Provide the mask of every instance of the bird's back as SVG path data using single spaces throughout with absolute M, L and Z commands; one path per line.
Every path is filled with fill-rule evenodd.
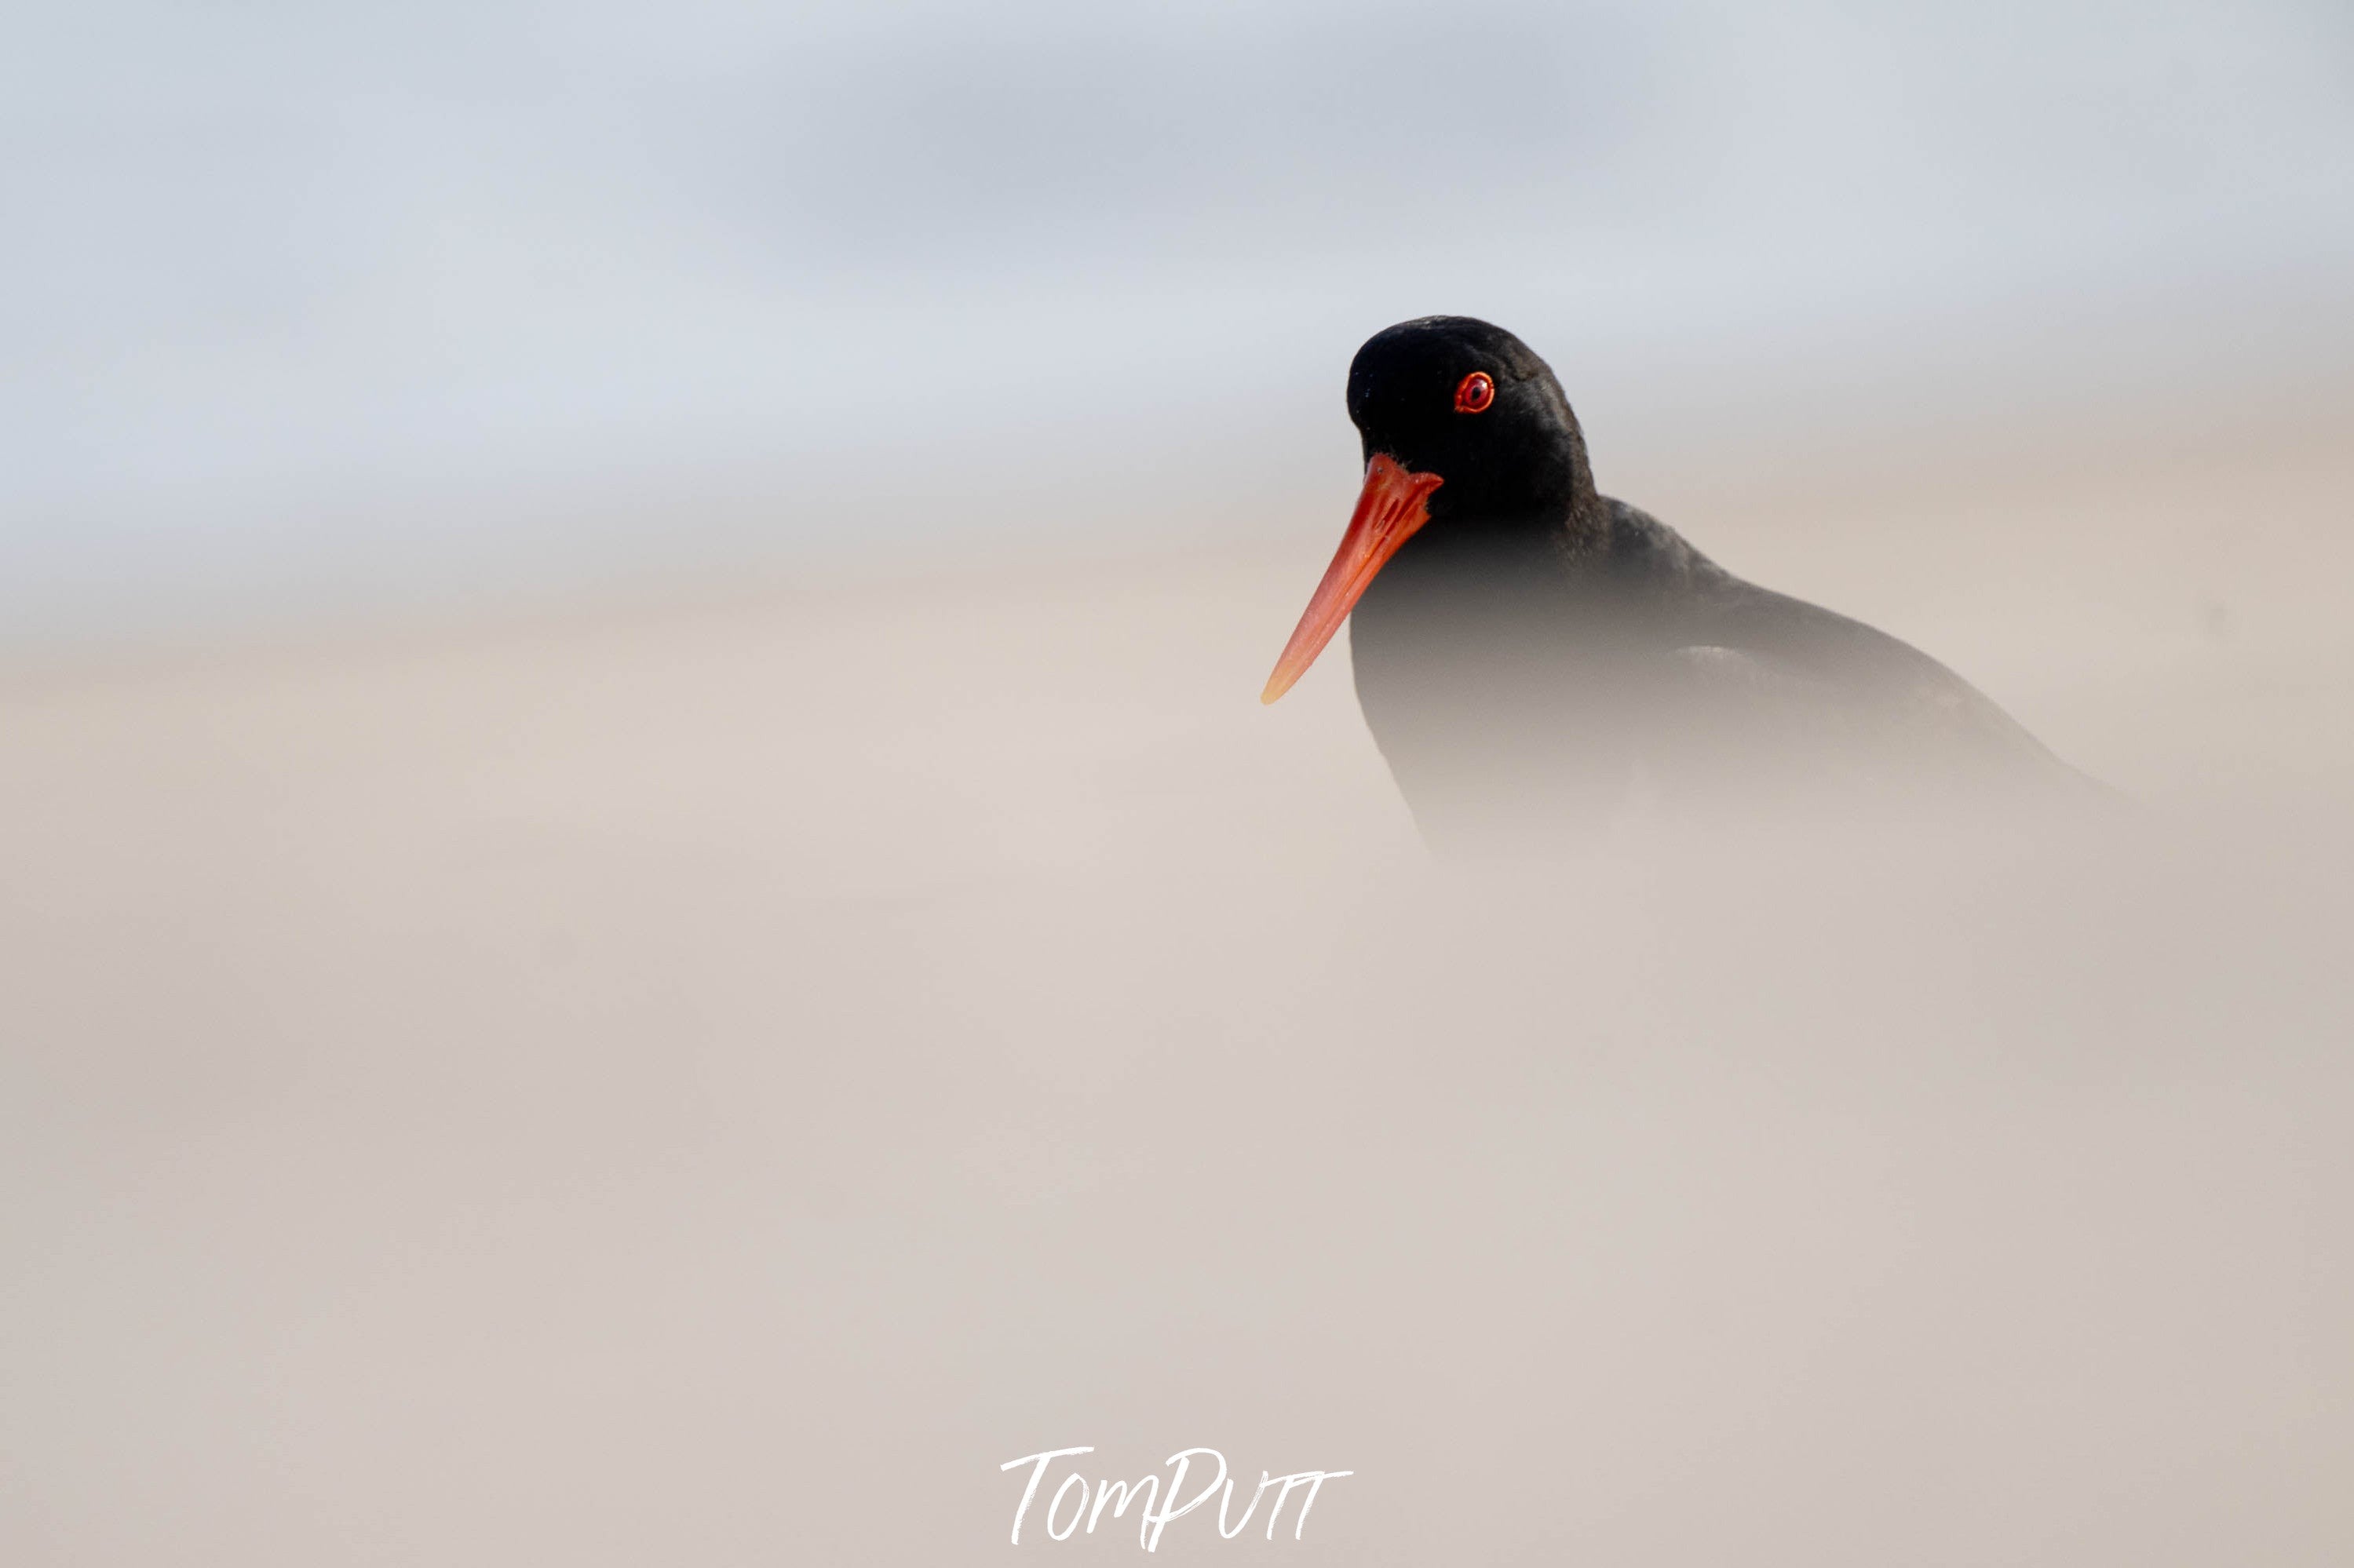
M 1647 512 L 1604 497 L 1607 528 L 1559 577 L 1566 590 L 1507 604 L 1471 577 L 1447 588 L 1405 579 L 1387 604 L 1368 600 L 1353 635 L 1360 695 L 1370 725 L 1419 821 L 1445 834 L 1468 820 L 1589 817 L 1638 804 L 1739 809 L 1908 804 L 1975 796 L 2094 789 L 1984 694 L 1932 657 L 1862 622 L 1736 577 Z
M 1829 772 L 1893 787 L 2001 787 L 2083 780 L 1998 705 L 1942 662 L 1897 638 L 1845 615 L 1741 579 L 1702 556 L 1670 528 L 1635 507 L 1612 500 L 1613 535 L 1628 541 L 1616 550 L 1632 564 L 1658 562 L 1647 575 L 1667 586 L 1659 624 L 1695 722 L 1768 749 L 1786 772 L 1795 763 L 1800 775 Z

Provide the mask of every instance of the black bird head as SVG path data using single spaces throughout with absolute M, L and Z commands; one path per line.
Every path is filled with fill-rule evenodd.
M 1591 490 L 1581 432 L 1565 396 L 1549 366 L 1513 334 L 1476 318 L 1437 316 L 1399 323 L 1371 337 L 1353 358 L 1348 379 L 1347 409 L 1362 436 L 1365 461 L 1385 454 L 1409 471 L 1441 475 L 1448 493 L 1431 502 L 1432 520 L 1463 519 L 1478 524 L 1534 514 L 1554 518 Z
M 1309 668 L 1382 568 L 1409 539 L 1425 529 L 1465 543 L 1573 526 L 1595 506 L 1594 486 L 1579 427 L 1552 368 L 1511 333 L 1471 317 L 1432 316 L 1393 325 L 1365 342 L 1350 366 L 1347 410 L 1361 432 L 1367 468 L 1358 503 L 1343 541 L 1262 694 L 1262 702 L 1275 701 Z

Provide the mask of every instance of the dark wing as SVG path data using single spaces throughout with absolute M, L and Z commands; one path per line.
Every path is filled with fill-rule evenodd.
M 1922 652 L 1866 624 L 1788 597 L 1734 581 L 1701 608 L 1677 658 L 1699 693 L 1713 688 L 1722 700 L 1744 699 L 1803 737 L 1872 767 L 1992 774 L 2072 774 L 2042 743 L 1967 681 Z
M 1755 767 L 1763 758 L 1813 771 L 1829 768 L 1881 781 L 2049 783 L 2100 789 L 2061 760 L 1991 700 L 1931 656 L 1861 621 L 1734 577 L 1648 514 L 1614 501 L 1614 564 L 1672 604 L 1671 704 L 1702 768 Z

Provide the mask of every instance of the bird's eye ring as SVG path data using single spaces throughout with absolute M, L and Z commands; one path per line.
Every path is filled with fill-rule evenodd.
M 1486 372 L 1475 371 L 1464 376 L 1455 390 L 1454 408 L 1458 412 L 1477 414 L 1487 409 L 1494 400 L 1495 387 L 1491 378 Z

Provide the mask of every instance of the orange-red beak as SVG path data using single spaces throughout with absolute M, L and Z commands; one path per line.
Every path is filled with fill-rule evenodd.
M 1262 693 L 1262 704 L 1271 704 L 1287 692 L 1310 666 L 1378 573 L 1401 546 L 1428 521 L 1427 498 L 1443 482 L 1440 475 L 1409 471 L 1387 454 L 1376 454 L 1368 465 L 1362 492 L 1344 536 Z

